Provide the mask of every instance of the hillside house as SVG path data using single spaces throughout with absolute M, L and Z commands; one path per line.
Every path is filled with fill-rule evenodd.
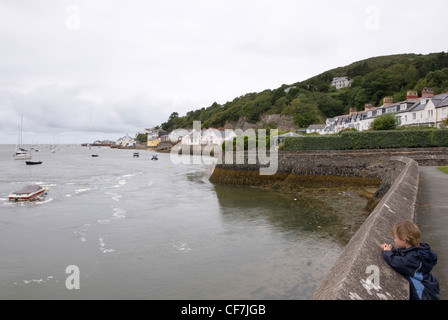
M 145 130 L 145 134 L 147 134 L 148 140 L 153 140 L 159 138 L 164 135 L 167 135 L 168 133 L 162 129 L 155 127 L 156 128 L 146 129 Z
M 338 90 L 345 88 L 350 87 L 353 81 L 347 77 L 334 77 L 330 85 L 336 87 L 337 91 Z

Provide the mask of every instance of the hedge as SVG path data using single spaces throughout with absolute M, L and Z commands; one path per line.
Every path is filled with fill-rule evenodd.
M 367 149 L 409 148 L 442 147 L 448 147 L 448 129 L 436 129 L 432 130 L 411 130 L 377 131 L 351 132 L 344 132 L 340 135 L 322 136 L 313 136 L 285 138 L 282 150 L 290 151 L 301 150 L 344 150 Z

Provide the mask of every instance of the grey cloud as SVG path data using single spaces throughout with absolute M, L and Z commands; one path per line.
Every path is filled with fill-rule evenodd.
M 423 5 L 417 1 L 353 0 L 336 1 L 258 0 L 236 0 L 192 1 L 178 0 L 156 1 L 133 0 L 129 2 L 114 0 L 77 1 L 23 0 L 0 2 L 0 123 L 0 142 L 16 138 L 17 121 L 22 113 L 26 118 L 27 128 L 40 134 L 58 132 L 86 136 L 91 132 L 92 140 L 100 133 L 118 134 L 134 133 L 166 121 L 174 110 L 182 115 L 191 110 L 209 106 L 215 101 L 223 103 L 243 94 L 304 80 L 323 71 L 373 56 L 408 52 L 425 53 L 447 50 L 443 40 L 447 28 L 440 24 L 448 7 L 448 2 L 429 0 Z M 366 27 L 367 6 L 377 6 L 380 12 L 378 29 L 371 30 Z M 71 4 L 79 8 L 79 28 L 70 29 L 66 24 L 69 15 L 66 10 Z

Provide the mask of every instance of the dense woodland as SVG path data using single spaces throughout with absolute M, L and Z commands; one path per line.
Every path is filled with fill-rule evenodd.
M 348 66 L 333 69 L 302 82 L 282 86 L 273 90 L 268 89 L 258 93 L 248 93 L 222 105 L 215 102 L 211 106 L 191 111 L 184 116 L 180 116 L 177 112 L 173 112 L 167 121 L 161 125 L 164 130 L 169 131 L 179 128 L 187 128 L 192 126 L 193 121 L 200 120 L 204 128 L 219 128 L 242 120 L 255 124 L 260 121 L 261 114 L 276 114 L 292 116 L 297 127 L 305 128 L 312 124 L 324 123 L 326 118 L 349 113 L 350 108 L 356 108 L 360 111 L 364 109 L 365 104 L 382 105 L 382 99 L 387 96 L 392 96 L 395 102 L 406 100 L 407 90 L 415 90 L 421 94 L 422 89 L 426 87 L 432 88 L 436 94 L 448 91 L 448 53 L 441 52 L 427 55 L 407 54 L 377 57 L 356 62 Z M 352 87 L 338 90 L 329 85 L 333 78 L 347 76 L 353 79 Z M 268 124 L 266 128 L 273 128 L 276 124 Z

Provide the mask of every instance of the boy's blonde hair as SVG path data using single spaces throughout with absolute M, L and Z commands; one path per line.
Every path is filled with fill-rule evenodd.
M 419 227 L 412 221 L 408 220 L 404 220 L 404 221 L 397 222 L 393 227 L 392 231 L 394 236 L 400 239 L 400 240 L 408 242 L 411 246 L 417 246 L 420 244 L 420 240 L 421 234 Z

